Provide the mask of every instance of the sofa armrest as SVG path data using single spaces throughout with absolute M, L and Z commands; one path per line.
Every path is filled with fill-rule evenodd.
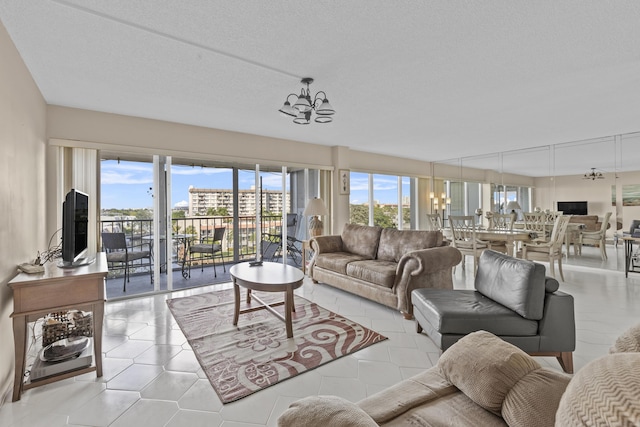
M 451 246 L 441 246 L 437 247 L 407 252 L 399 261 L 396 271 L 396 279 L 392 290 L 398 297 L 398 309 L 405 314 L 405 317 L 412 317 L 411 293 L 414 289 L 423 288 L 453 289 L 452 272 L 453 267 L 460 263 L 462 259 L 461 251 Z
M 343 249 L 342 239 L 340 235 L 328 235 L 326 236 L 318 236 L 311 239 L 310 244 L 311 247 L 314 252 L 318 253 L 341 252 Z
M 325 236 L 319 236 L 315 237 L 310 240 L 310 246 L 313 251 L 313 255 L 307 268 L 309 277 L 313 277 L 313 273 L 317 256 L 324 253 L 339 252 L 343 252 L 343 244 L 341 235 L 327 235 Z
M 574 303 L 573 296 L 560 291 L 550 293 L 546 293 L 545 297 L 543 317 L 539 322 L 540 348 L 540 352 L 551 351 L 571 352 L 575 350 L 576 343 L 575 328 Z

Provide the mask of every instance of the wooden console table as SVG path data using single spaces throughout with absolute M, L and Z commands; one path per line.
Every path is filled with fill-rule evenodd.
M 13 291 L 14 312 L 12 313 L 15 350 L 15 370 L 13 394 L 13 401 L 19 401 L 22 391 L 59 380 L 90 372 L 96 371 L 98 377 L 102 377 L 102 333 L 105 293 L 105 280 L 108 270 L 105 253 L 97 253 L 95 261 L 91 264 L 75 268 L 60 268 L 54 263 L 45 264 L 45 272 L 37 274 L 20 273 L 8 283 Z M 72 309 L 84 310 L 93 312 L 93 322 L 94 366 L 63 373 L 34 382 L 24 380 L 26 361 L 28 322 L 33 322 L 49 313 Z

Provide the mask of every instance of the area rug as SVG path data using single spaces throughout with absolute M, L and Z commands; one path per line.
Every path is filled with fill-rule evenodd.
M 168 306 L 192 348 L 201 366 L 222 402 L 227 403 L 243 398 L 255 392 L 381 341 L 387 338 L 359 324 L 321 307 L 299 296 L 295 296 L 295 312 L 293 316 L 293 338 L 287 340 L 285 324 L 266 310 L 260 310 L 240 315 L 238 325 L 233 327 L 234 298 L 232 289 L 167 300 Z M 267 303 L 282 301 L 283 293 L 253 292 Z M 242 290 L 243 299 L 241 309 L 248 308 L 244 296 L 246 291 Z M 274 308 L 282 313 L 285 306 L 278 306 Z M 251 307 L 258 303 L 253 299 Z

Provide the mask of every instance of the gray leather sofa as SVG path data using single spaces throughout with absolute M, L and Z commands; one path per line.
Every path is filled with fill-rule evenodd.
M 555 356 L 564 370 L 569 373 L 573 372 L 573 353 L 575 346 L 574 297 L 558 290 L 560 284 L 553 278 L 545 276 L 545 266 L 531 261 L 514 258 L 491 250 L 486 250 L 481 255 L 475 282 L 475 290 L 416 289 L 412 294 L 413 313 L 416 319 L 418 332 L 425 331 L 434 342 L 444 351 L 465 335 L 480 330 L 489 331 L 531 355 L 540 356 Z
M 412 319 L 411 291 L 420 288 L 430 288 L 453 289 L 452 268 L 461 261 L 461 254 L 457 249 L 447 246 L 440 231 L 402 230 L 352 224 L 346 224 L 341 235 L 319 236 L 311 240 L 310 244 L 315 253 L 309 267 L 309 275 L 315 283 L 320 282 L 336 287 L 399 310 L 408 319 Z

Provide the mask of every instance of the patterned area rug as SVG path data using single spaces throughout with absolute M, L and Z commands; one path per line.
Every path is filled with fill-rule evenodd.
M 223 403 L 228 403 L 245 397 L 255 392 L 381 341 L 387 338 L 359 324 L 327 310 L 301 297 L 295 296 L 295 312 L 293 316 L 293 338 L 287 340 L 284 322 L 264 309 L 240 315 L 237 328 L 232 325 L 234 305 L 233 289 L 167 300 L 167 304 L 178 324 L 187 338 L 204 372 Z M 267 303 L 282 301 L 283 293 L 253 292 Z M 241 289 L 243 299 L 241 310 L 248 307 L 244 299 L 246 290 Z M 285 306 L 278 306 L 274 308 L 282 313 Z M 253 299 L 251 306 L 259 304 Z

